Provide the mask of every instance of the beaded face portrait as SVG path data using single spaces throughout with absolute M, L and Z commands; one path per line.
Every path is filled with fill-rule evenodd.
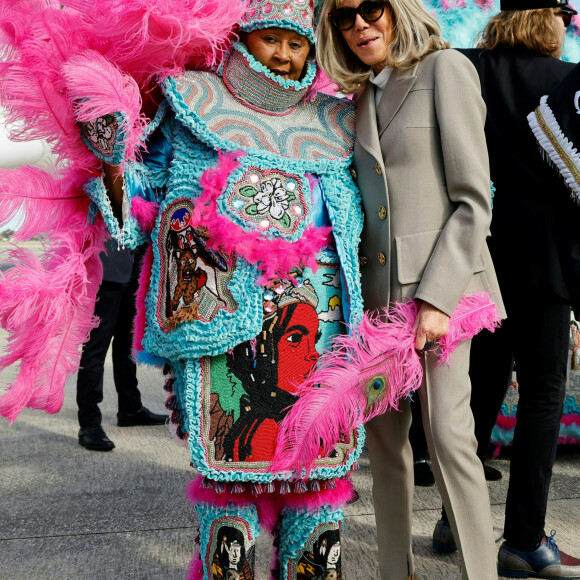
M 249 532 L 242 518 L 224 517 L 218 519 L 212 527 L 212 536 L 208 544 L 211 560 L 211 579 L 216 580 L 254 580 L 254 557 L 255 547 L 249 536 Z
M 318 526 L 305 544 L 305 549 L 296 560 L 290 560 L 288 577 L 298 580 L 338 580 L 342 579 L 341 570 L 341 556 L 340 525 L 335 522 Z
M 202 437 L 207 448 L 207 462 L 214 469 L 239 467 L 243 471 L 266 473 L 274 452 L 280 423 L 296 400 L 296 390 L 314 368 L 322 351 L 328 346 L 330 337 L 344 331 L 340 271 L 337 264 L 320 262 L 316 274 L 310 270 L 295 273 L 295 280 L 273 280 L 263 291 L 263 320 L 261 332 L 252 340 L 240 344 L 226 354 L 202 359 L 201 365 L 204 406 Z M 342 446 L 329 457 L 320 460 L 320 464 L 325 466 L 342 465 L 356 444 L 356 435 L 348 435 Z
M 233 275 L 233 268 L 230 264 L 227 256 L 208 248 L 206 233 L 200 229 L 193 228 L 191 224 L 192 207 L 190 202 L 183 200 L 169 206 L 164 213 L 161 228 L 159 252 L 161 256 L 160 297 L 158 308 L 158 316 L 162 327 L 167 330 L 173 330 L 182 322 L 199 320 L 207 322 L 213 319 L 222 308 L 231 313 L 238 307 L 227 287 Z

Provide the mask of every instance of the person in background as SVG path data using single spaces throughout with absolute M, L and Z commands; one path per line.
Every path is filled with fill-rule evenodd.
M 416 322 L 416 349 L 423 351 L 424 380 L 417 392 L 422 404 L 422 418 L 436 480 L 456 532 L 463 562 L 462 577 L 477 580 L 497 579 L 489 498 L 481 462 L 477 457 L 470 401 L 469 360 L 470 341 L 461 342 L 454 354 L 452 366 L 436 366 L 436 355 L 428 349 L 448 331 L 449 320 L 463 294 L 489 290 L 501 313 L 503 308 L 486 242 L 491 218 L 491 191 L 484 131 L 485 111 L 475 70 L 466 57 L 448 48 L 435 21 L 419 0 L 366 1 L 356 0 L 324 0 L 320 13 L 318 56 L 324 70 L 345 94 L 356 93 L 358 98 L 356 141 L 353 168 L 362 194 L 365 216 L 360 252 L 364 309 L 377 309 L 409 297 L 421 302 Z M 408 436 L 411 419 L 410 403 L 401 400 L 399 411 L 380 415 L 366 424 L 377 528 L 381 580 L 413 578 L 415 570 L 412 551 L 413 456 Z
M 116 446 L 107 436 L 102 426 L 102 416 L 98 405 L 102 402 L 105 358 L 112 340 L 112 354 L 114 381 L 118 396 L 117 426 L 124 427 L 142 425 L 160 425 L 166 422 L 168 415 L 153 413 L 142 405 L 138 384 L 136 364 L 131 358 L 133 322 L 135 315 L 135 295 L 139 273 L 139 251 L 134 252 L 127 248 L 119 249 L 116 241 L 111 239 L 106 244 L 106 253 L 101 254 L 103 269 L 103 280 L 98 292 L 94 315 L 100 319 L 99 326 L 92 330 L 89 340 L 84 346 L 77 379 L 77 400 L 79 426 L 79 444 L 87 449 L 97 451 L 110 451 Z
M 495 334 L 483 332 L 473 340 L 471 374 L 474 394 L 497 404 L 490 414 L 489 434 L 510 378 L 513 359 L 517 368 L 519 399 L 511 459 L 510 478 L 505 515 L 504 542 L 498 554 L 498 571 L 506 577 L 580 578 L 580 559 L 570 556 L 558 548 L 552 535 L 546 536 L 545 525 L 548 494 L 558 440 L 564 400 L 570 327 L 570 304 L 577 304 L 580 295 L 578 250 L 579 246 L 578 211 L 559 175 L 544 162 L 526 117 L 574 66 L 560 60 L 565 30 L 576 12 L 563 0 L 502 0 L 500 13 L 491 18 L 481 36 L 480 48 L 464 51 L 478 71 L 487 112 L 485 127 L 492 179 L 496 188 L 489 244 L 509 318 Z

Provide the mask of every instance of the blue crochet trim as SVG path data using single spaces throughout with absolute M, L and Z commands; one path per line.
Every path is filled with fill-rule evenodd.
M 126 116 L 123 112 L 115 112 L 111 114 L 115 117 L 117 123 L 118 129 L 114 146 L 111 155 L 105 155 L 100 151 L 94 147 L 90 140 L 86 136 L 83 130 L 80 131 L 82 140 L 87 147 L 98 159 L 111 165 L 117 166 L 121 164 L 125 158 L 126 150 L 126 133 L 123 129 L 125 124 Z
M 343 306 L 344 316 L 351 326 L 356 326 L 363 318 L 363 305 L 360 275 L 358 264 L 358 250 L 363 224 L 360 193 L 349 172 L 344 168 L 342 171 L 323 175 L 320 179 L 324 198 L 327 206 L 342 270 L 344 295 Z M 355 199 L 355 204 L 350 200 Z
M 580 422 L 580 402 L 576 397 L 572 395 L 567 395 L 564 402 L 563 415 L 579 415 L 579 424 Z
M 296 21 L 287 19 L 274 19 L 262 20 L 256 19 L 249 25 L 242 25 L 241 29 L 248 32 L 255 30 L 276 27 L 291 29 L 306 37 L 309 40 L 310 44 L 315 44 L 315 37 L 312 29 L 301 26 Z
M 333 509 L 325 506 L 318 510 L 314 511 L 306 509 L 295 510 L 287 508 L 282 511 L 282 521 L 280 529 L 280 545 L 278 551 L 278 560 L 282 574 L 281 577 L 294 577 L 294 575 L 286 576 L 291 560 L 296 560 L 305 551 L 312 552 L 314 543 L 323 532 L 330 530 L 342 530 L 344 522 L 344 513 L 342 509 Z M 297 563 L 293 563 L 292 568 L 295 568 Z
M 168 359 L 156 356 L 146 351 L 139 351 L 136 358 L 138 363 L 141 364 L 163 368 L 169 361 Z
M 306 63 L 307 69 L 305 76 L 301 81 L 297 81 L 284 78 L 271 72 L 266 66 L 261 63 L 250 53 L 245 45 L 240 41 L 233 47 L 237 50 L 242 53 L 248 62 L 249 66 L 255 71 L 265 76 L 278 84 L 284 88 L 298 91 L 310 87 L 315 79 L 317 72 L 317 67 L 312 57 L 308 58 Z
M 496 189 L 494 185 L 493 181 L 490 182 L 491 188 L 491 207 L 493 210 L 494 196 L 495 198 Z
M 151 135 L 161 124 L 164 120 L 168 112 L 169 108 L 169 103 L 164 99 L 160 104 L 156 113 L 154 117 L 147 127 L 145 132 L 142 137 L 142 141 L 146 141 Z
M 107 228 L 112 237 L 117 240 L 121 247 L 135 248 L 149 239 L 142 233 L 136 221 L 132 216 L 128 216 L 124 223 L 123 228 L 120 228 L 117 218 L 114 215 L 104 182 L 103 177 L 98 177 L 90 180 L 83 186 L 84 191 L 95 205 L 97 206 L 103 217 Z M 130 190 L 126 187 L 125 194 L 129 199 L 129 204 L 132 197 Z
M 320 175 L 324 173 L 339 171 L 344 168 L 350 167 L 352 161 L 353 151 L 341 158 L 332 159 L 324 158 L 309 160 L 304 158 L 294 159 L 261 149 L 244 146 L 219 136 L 211 130 L 198 114 L 189 107 L 177 88 L 176 80 L 170 76 L 165 82 L 164 93 L 176 115 L 178 120 L 201 141 L 217 151 L 234 151 L 243 150 L 260 160 L 264 166 L 270 166 L 289 171 L 301 171 Z M 349 109 L 345 107 L 338 116 L 341 120 L 349 114 Z M 324 120 L 324 111 L 318 111 L 319 119 Z M 280 139 L 284 140 L 284 135 L 279 135 Z

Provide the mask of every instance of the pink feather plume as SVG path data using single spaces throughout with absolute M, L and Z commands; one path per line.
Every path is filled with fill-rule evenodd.
M 352 334 L 335 337 L 329 350 L 320 357 L 315 372 L 297 388 L 298 399 L 280 425 L 276 449 L 271 468 L 277 471 L 293 471 L 296 477 L 308 476 L 318 456 L 328 456 L 344 435 L 376 416 L 398 407 L 398 402 L 420 387 L 423 377 L 420 355 L 415 349 L 415 335 L 413 328 L 418 309 L 416 301 L 393 304 L 389 309 L 365 314 L 360 325 L 352 330 Z M 450 321 L 450 333 L 440 340 L 440 363 L 447 362 L 460 341 L 470 338 L 485 328 L 492 331 L 499 325 L 500 317 L 496 306 L 485 292 L 463 297 Z
M 5 353 L 0 359 L 0 370 L 20 361 L 18 377 L 0 399 L 0 415 L 13 422 L 24 407 L 42 409 L 49 413 L 57 413 L 62 405 L 64 389 L 67 378 L 78 369 L 81 345 L 87 340 L 89 332 L 98 323 L 93 314 L 96 295 L 102 275 L 102 267 L 99 254 L 104 247 L 106 230 L 101 219 L 94 225 L 86 225 L 86 213 L 80 212 L 74 215 L 68 229 L 54 235 L 55 246 L 47 251 L 41 261 L 31 250 L 17 249 L 10 251 L 13 266 L 0 277 L 0 324 L 9 334 L 8 346 Z

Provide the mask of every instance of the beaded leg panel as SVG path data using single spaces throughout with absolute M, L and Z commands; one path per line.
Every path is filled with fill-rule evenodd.
M 342 576 L 341 567 L 341 534 L 344 518 L 343 508 L 331 508 L 326 506 L 317 510 L 297 509 L 287 509 L 283 510 L 279 526 L 276 531 L 278 548 L 278 569 L 273 572 L 273 576 L 283 580 L 341 580 Z
M 198 515 L 200 533 L 199 540 L 204 580 L 254 580 L 255 554 L 255 540 L 259 533 L 259 524 L 256 506 L 244 506 L 228 505 L 223 507 L 206 504 L 198 504 L 195 509 Z

